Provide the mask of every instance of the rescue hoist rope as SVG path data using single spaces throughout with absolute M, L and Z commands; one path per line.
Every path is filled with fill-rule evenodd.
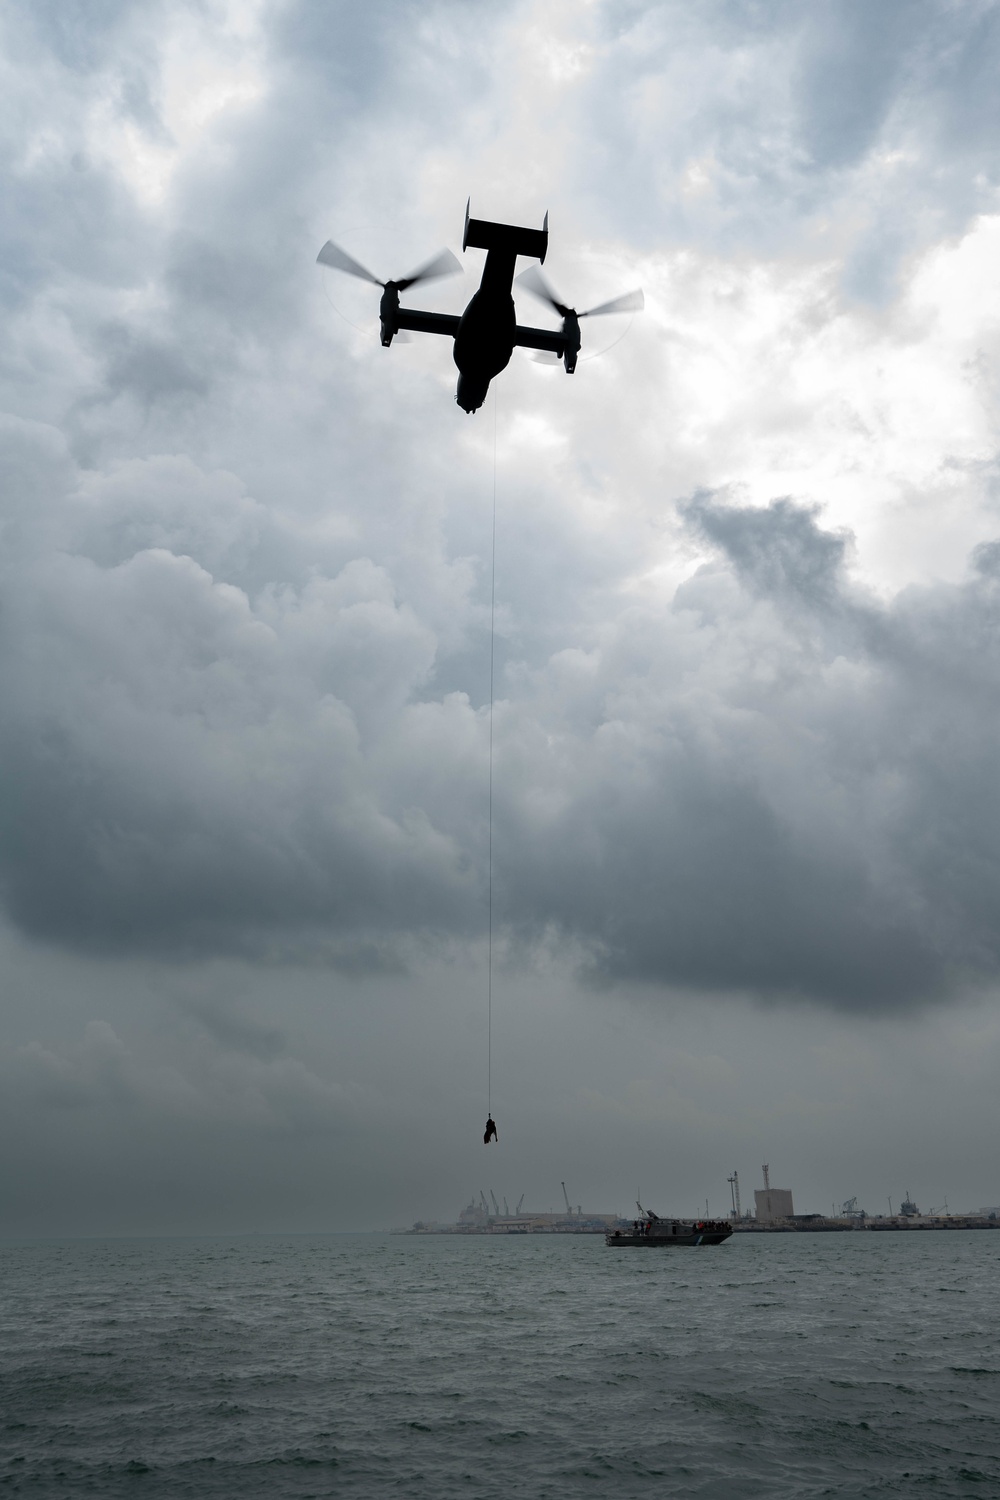
M 492 1010 L 493 946 L 493 866 L 492 857 L 493 835 L 493 729 L 494 707 L 495 627 L 496 533 L 497 469 L 497 394 L 494 384 L 493 397 L 494 424 L 491 553 L 490 639 L 490 670 L 489 685 L 490 695 L 489 718 L 488 793 L 488 961 L 487 986 L 488 1116 L 492 1117 L 491 1097 L 492 1083 Z

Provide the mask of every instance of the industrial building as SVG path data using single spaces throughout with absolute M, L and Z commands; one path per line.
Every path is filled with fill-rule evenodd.
M 765 1163 L 762 1168 L 764 1179 L 764 1188 L 755 1190 L 754 1196 L 757 1222 L 764 1224 L 770 1224 L 780 1220 L 791 1219 L 794 1215 L 792 1194 L 791 1190 L 772 1187 L 769 1181 L 769 1167 Z

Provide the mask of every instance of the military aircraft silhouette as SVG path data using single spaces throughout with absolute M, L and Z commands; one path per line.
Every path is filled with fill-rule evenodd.
M 387 348 L 402 329 L 446 335 L 454 338 L 454 359 L 459 371 L 456 401 L 469 414 L 481 408 L 493 378 L 505 369 L 516 346 L 534 349 L 562 361 L 567 373 L 574 373 L 581 344 L 580 320 L 586 317 L 640 310 L 645 303 L 640 289 L 580 313 L 562 302 L 533 265 L 517 279 L 524 288 L 550 305 L 563 320 L 559 331 L 518 325 L 512 293 L 517 255 L 527 256 L 544 263 L 548 245 L 548 214 L 539 230 L 470 218 L 471 199 L 467 204 L 462 248 L 486 248 L 487 256 L 479 288 L 460 316 L 401 307 L 399 294 L 424 281 L 462 271 L 455 256 L 445 249 L 406 278 L 383 282 L 332 241 L 327 241 L 319 252 L 317 262 L 355 276 L 382 288 L 379 312 L 382 345 Z

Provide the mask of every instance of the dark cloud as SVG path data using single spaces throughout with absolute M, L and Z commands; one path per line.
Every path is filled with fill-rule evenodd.
M 113 323 L 100 330 L 98 345 L 106 361 L 106 391 L 111 398 L 126 392 L 132 394 L 146 409 L 154 402 L 176 396 L 204 395 L 207 388 L 205 380 L 190 367 L 183 350 L 154 339 L 144 338 L 126 326 Z
M 938 38 L 938 25 L 945 20 L 944 8 L 933 0 L 917 0 L 917 4 L 891 3 L 874 8 L 852 0 L 822 0 L 799 31 L 800 62 L 793 76 L 801 140 L 813 170 L 823 170 L 855 164 L 879 141 L 890 110 L 912 76 L 917 57 Z M 783 6 L 781 20 L 787 24 L 790 10 Z
M 843 265 L 842 283 L 850 294 L 882 303 L 896 291 L 901 268 L 916 251 L 943 234 L 959 232 L 977 212 L 990 211 L 997 182 L 995 155 L 998 101 L 991 83 L 1000 57 L 1000 12 L 992 0 L 958 7 L 945 0 L 888 0 L 874 7 L 861 0 L 825 0 L 806 9 L 785 0 L 724 0 L 694 8 L 678 3 L 603 7 L 598 13 L 601 53 L 576 119 L 581 130 L 599 118 L 601 138 L 578 183 L 579 197 L 590 198 L 595 221 L 612 210 L 632 234 L 654 243 L 666 235 L 679 244 L 717 245 L 727 253 L 801 254 L 824 238 Z
M 901 1007 L 996 973 L 999 833 L 989 793 L 996 710 L 994 546 L 980 547 L 969 582 L 908 591 L 884 604 L 851 582 L 847 536 L 824 531 L 818 511 L 783 499 L 762 510 L 703 494 L 685 505 L 686 521 L 718 552 L 668 601 L 609 612 L 603 578 L 594 577 L 605 620 L 599 642 L 580 648 L 588 608 L 564 609 L 562 640 L 528 579 L 519 596 L 517 646 L 501 681 L 497 711 L 496 870 L 500 919 L 528 939 L 551 928 L 587 946 L 595 975 L 814 998 L 862 1008 Z M 206 476 L 180 460 L 152 460 L 77 485 L 58 509 L 65 552 L 28 547 L 8 564 L 0 668 L 4 697 L 3 881 L 9 911 L 28 933 L 106 953 L 317 955 L 357 971 L 398 967 L 410 939 L 446 941 L 478 931 L 484 885 L 486 716 L 461 693 L 427 696 L 441 643 L 379 565 L 361 558 L 298 589 L 263 589 L 253 598 L 205 570 L 238 571 L 261 545 L 261 510 L 229 475 Z M 453 599 L 483 643 L 468 575 Z
M 774 501 L 765 509 L 714 504 L 710 496 L 700 495 L 682 508 L 682 515 L 714 545 L 724 551 L 742 584 L 763 597 L 793 596 L 807 607 L 831 606 L 844 584 L 843 566 L 849 538 L 822 530 L 818 523 L 820 508 L 798 506 L 788 499 Z
M 85 48 L 75 12 L 46 11 L 16 33 L 42 73 L 67 83 L 30 170 L 18 170 L 17 317 L 2 373 L 8 422 L 0 661 L 4 700 L 0 875 L 10 916 L 39 940 L 110 955 L 316 957 L 357 974 L 398 970 L 419 945 L 463 942 L 481 932 L 486 874 L 488 416 L 457 426 L 447 349 L 382 350 L 327 318 L 313 261 L 318 243 L 353 211 L 387 263 L 437 234 L 438 198 L 460 224 L 463 173 L 518 105 L 509 85 L 526 7 L 496 9 L 486 27 L 461 5 L 325 8 L 304 2 L 261 11 L 256 42 L 222 28 L 211 44 L 247 87 L 177 151 L 164 29 L 192 10 L 106 8 Z M 715 555 L 674 594 L 637 586 L 664 501 L 621 467 L 640 420 L 599 448 L 614 379 L 589 366 L 571 389 L 506 383 L 511 402 L 498 626 L 496 870 L 500 920 L 529 943 L 550 932 L 588 950 L 594 975 L 898 1008 L 996 971 L 994 849 L 985 748 L 993 731 L 990 543 L 977 553 L 975 578 L 880 599 L 853 579 L 851 538 L 794 497 L 756 506 L 701 490 L 682 505 L 676 547 Z M 568 180 L 600 199 L 603 220 L 652 245 L 681 224 L 677 183 L 701 162 L 683 231 L 717 256 L 738 238 L 771 252 L 791 225 L 800 253 L 830 192 L 867 204 L 864 174 L 920 127 L 901 186 L 911 226 L 946 130 L 944 98 L 987 87 L 977 59 L 994 45 L 991 9 L 920 6 L 751 5 L 603 7 L 589 21 L 566 121 L 583 139 Z M 131 192 L 112 162 L 127 149 L 162 174 Z M 523 161 L 502 162 L 483 193 L 525 192 Z M 100 69 L 108 120 L 92 141 L 90 69 Z M 563 88 L 566 60 L 555 32 L 539 53 Z M 968 176 L 986 148 L 971 141 L 954 172 Z M 945 185 L 934 213 L 973 204 Z M 636 364 L 636 394 L 668 376 Z M 888 244 L 880 197 L 873 243 Z M 915 97 L 937 101 L 925 120 L 912 113 Z M 675 463 L 665 438 L 649 464 Z M 544 177 L 558 176 L 559 137 Z
M 57 0 L 39 0 L 39 4 L 26 7 L 23 13 L 24 32 L 33 39 L 41 50 L 50 51 L 67 69 L 85 73 L 105 64 L 110 52 L 116 54 L 127 36 L 130 22 L 148 22 L 163 10 L 159 4 L 136 4 L 131 0 L 74 0 L 62 4 Z
M 864 1009 L 905 1005 L 945 993 L 961 980 L 995 978 L 1000 890 L 1000 827 L 989 788 L 997 709 L 995 580 L 982 574 L 956 586 L 908 590 L 886 605 L 859 593 L 842 570 L 845 539 L 822 531 L 815 513 L 782 500 L 764 510 L 721 506 L 703 496 L 687 512 L 725 552 L 678 591 L 671 614 L 630 623 L 587 686 L 604 708 L 590 743 L 565 747 L 572 765 L 557 813 L 540 828 L 515 817 L 509 893 L 526 915 L 543 910 L 582 936 L 593 935 L 597 970 L 673 983 L 817 996 Z M 530 849 L 525 881 L 516 845 Z M 617 741 L 621 756 L 608 755 L 602 743 Z
M 54 567 L 47 583 L 62 601 L 45 625 L 35 613 L 44 580 L 33 576 L 34 601 L 8 604 L 8 628 L 34 635 L 33 661 L 9 661 L 5 681 L 12 697 L 19 679 L 34 703 L 23 722 L 6 721 L 9 773 L 3 804 L 6 891 L 10 909 L 29 931 L 84 946 L 201 950 L 246 943 L 264 952 L 276 934 L 318 930 L 357 936 L 372 927 L 394 929 L 455 916 L 463 905 L 462 853 L 421 807 L 398 807 L 394 796 L 381 797 L 365 756 L 399 756 L 385 738 L 399 732 L 400 698 L 427 651 L 418 623 L 396 608 L 377 575 L 340 605 L 318 598 L 282 602 L 271 624 L 253 616 L 236 590 L 215 584 L 190 560 L 151 550 L 108 572 L 71 560 Z M 295 662 L 281 662 L 286 627 Z
M 287 1036 L 280 1028 L 241 1014 L 233 1007 L 207 997 L 193 998 L 186 1000 L 184 1007 L 220 1046 L 232 1052 L 243 1053 L 267 1063 L 287 1050 Z
M 996 193 L 998 6 L 991 0 L 778 0 L 378 3 L 24 0 L 1 19 L 0 666 L 0 990 L 0 1191 L 4 1227 L 30 1233 L 379 1226 L 454 1211 L 480 1185 L 485 1077 L 491 511 L 497 495 L 493 1081 L 509 1195 L 623 1208 L 622 1181 L 657 1183 L 682 1212 L 721 1194 L 731 1166 L 783 1160 L 800 1208 L 911 1187 L 923 1201 L 989 1202 L 998 1025 L 986 1006 L 998 976 L 997 652 Z M 401 273 L 447 242 L 457 251 L 467 194 L 486 216 L 552 224 L 548 270 L 570 299 L 588 306 L 642 281 L 648 309 L 605 360 L 583 360 L 573 380 L 515 358 L 480 416 L 459 413 L 446 340 L 379 347 L 374 289 L 316 268 L 317 248 L 333 236 L 381 275 Z M 467 277 L 429 287 L 428 306 L 460 310 L 482 261 L 470 251 Z M 584 353 L 625 331 L 599 320 Z M 663 1136 L 679 1144 L 664 1184 Z

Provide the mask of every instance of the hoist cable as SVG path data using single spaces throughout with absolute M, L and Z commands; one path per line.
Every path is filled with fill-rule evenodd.
M 492 1078 L 492 971 L 493 949 L 493 870 L 492 855 L 493 833 L 493 728 L 494 704 L 495 624 L 497 453 L 497 399 L 495 385 L 493 395 L 494 426 L 493 481 L 491 545 L 490 668 L 489 749 L 488 796 L 488 973 L 487 977 L 488 1043 L 488 1116 L 492 1117 L 491 1100 Z

